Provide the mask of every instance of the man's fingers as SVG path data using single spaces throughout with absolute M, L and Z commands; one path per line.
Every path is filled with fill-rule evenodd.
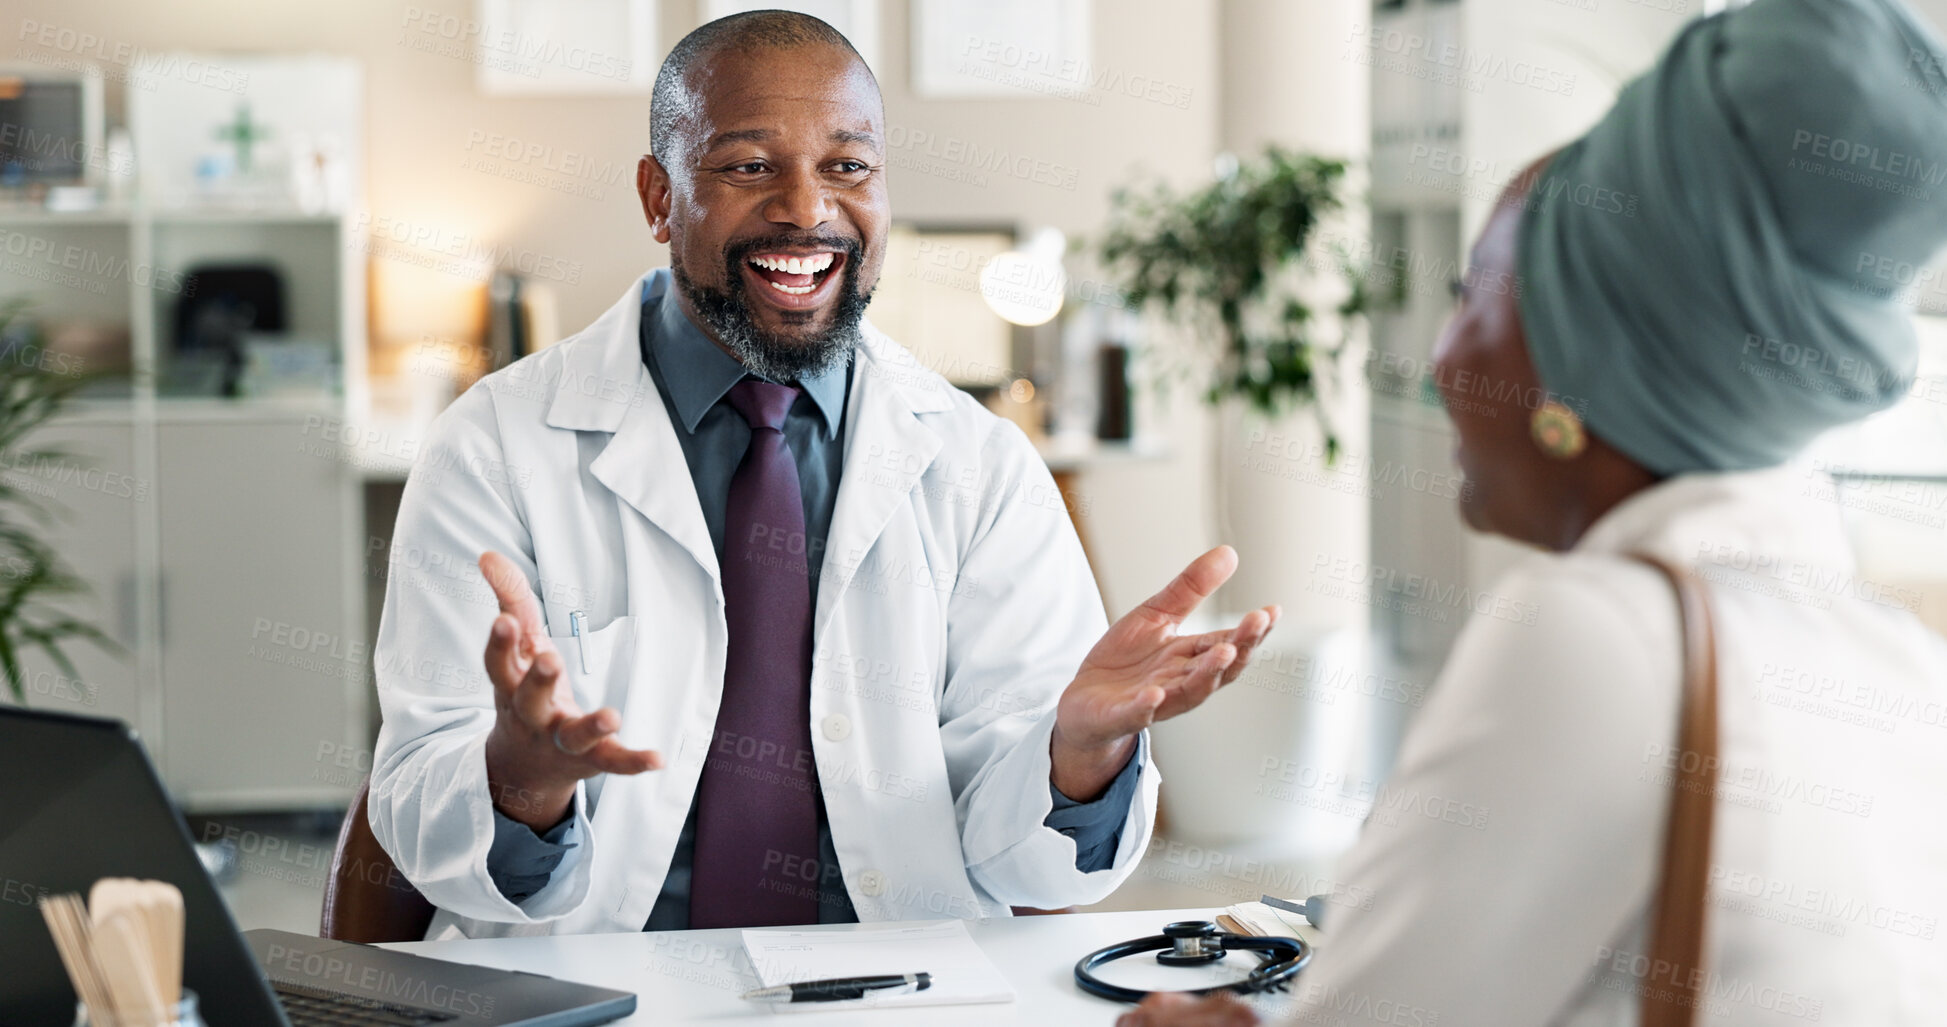
M 1142 609 L 1173 624 L 1178 623 L 1192 612 L 1234 573 L 1238 560 L 1236 552 L 1227 545 L 1221 545 L 1199 556 L 1162 590 L 1143 604 Z
M 1112 720 L 1122 726 L 1124 734 L 1136 732 L 1151 722 L 1155 712 L 1168 698 L 1168 691 L 1164 686 L 1151 684 L 1139 689 L 1115 706 L 1110 715 Z
M 1215 690 L 1221 682 L 1224 674 L 1236 661 L 1239 651 L 1235 644 L 1224 642 L 1213 647 L 1199 656 L 1193 671 L 1184 687 L 1202 689 L 1202 695 L 1199 700 Z
M 604 737 L 583 755 L 584 759 L 601 772 L 614 774 L 629 775 L 661 769 L 663 762 L 658 751 L 630 749 L 623 745 L 611 734 Z
M 659 753 L 653 750 L 635 750 L 622 745 L 616 737 L 620 724 L 620 716 L 615 710 L 606 707 L 584 716 L 560 718 L 551 732 L 556 746 L 571 756 L 577 756 L 600 772 L 629 775 L 662 768 L 663 763 Z
M 1220 629 L 1193 636 L 1184 636 L 1190 643 L 1189 651 L 1191 655 L 1200 656 L 1215 646 L 1228 642 L 1233 642 L 1235 635 L 1234 629 Z
M 497 698 L 504 704 L 509 702 L 527 670 L 526 662 L 520 654 L 517 642 L 517 626 L 513 617 L 503 614 L 496 617 L 491 627 L 483 659 L 488 675 L 494 686 Z
M 1221 642 L 1200 654 L 1188 664 L 1188 671 L 1180 680 L 1170 686 L 1164 704 L 1170 711 L 1169 716 L 1174 716 L 1203 702 L 1222 685 L 1226 669 L 1236 660 L 1237 648 L 1229 642 Z
M 1227 685 L 1235 681 L 1246 668 L 1255 649 L 1268 635 L 1281 613 L 1280 607 L 1272 606 L 1263 608 L 1246 615 L 1233 632 L 1232 641 L 1237 650 L 1237 655 L 1224 673 L 1223 684 Z
M 526 578 L 511 559 L 495 551 L 487 551 L 480 556 L 478 563 L 481 573 L 494 592 L 501 611 L 514 617 L 520 629 L 520 650 L 526 653 L 536 653 L 552 648 L 539 604 Z
M 1242 651 L 1255 646 L 1267 636 L 1281 614 L 1281 607 L 1271 606 L 1252 611 L 1240 619 L 1238 624 L 1232 628 L 1218 629 L 1191 636 L 1179 636 L 1193 642 L 1193 652 L 1200 654 L 1220 643 L 1230 642 Z
M 556 686 L 564 669 L 559 652 L 548 651 L 536 656 L 513 696 L 513 705 L 518 717 L 536 729 L 548 728 L 555 721 L 555 700 Z
M 553 730 L 555 744 L 570 755 L 582 755 L 596 746 L 602 739 L 611 735 L 620 728 L 620 716 L 612 709 L 604 708 L 583 716 L 574 718 L 564 718 L 557 722 Z

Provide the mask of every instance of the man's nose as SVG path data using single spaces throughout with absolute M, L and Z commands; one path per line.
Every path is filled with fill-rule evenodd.
M 803 229 L 812 229 L 835 218 L 836 206 L 826 186 L 814 168 L 800 167 L 784 174 L 765 211 L 766 218 L 773 223 L 788 223 Z

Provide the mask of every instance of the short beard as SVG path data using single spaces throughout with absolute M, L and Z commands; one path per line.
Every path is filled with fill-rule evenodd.
M 800 235 L 745 241 L 726 252 L 726 290 L 698 284 L 688 276 L 682 262 L 672 254 L 672 274 L 685 299 L 710 332 L 739 359 L 747 371 L 773 381 L 790 384 L 828 372 L 846 362 L 861 339 L 860 325 L 872 294 L 857 287 L 862 248 L 856 240 Z M 839 293 L 828 329 L 809 338 L 775 333 L 762 328 L 753 317 L 742 271 L 750 254 L 811 246 L 829 247 L 847 254 L 837 287 Z

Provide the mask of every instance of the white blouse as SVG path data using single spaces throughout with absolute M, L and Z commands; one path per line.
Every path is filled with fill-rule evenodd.
M 1492 588 L 1534 618 L 1479 617 L 1467 627 L 1409 734 L 1377 807 L 1336 877 L 1341 894 L 1315 960 L 1295 989 L 1302 1000 L 1298 1022 L 1457 1027 L 1636 1024 L 1646 920 L 1674 768 L 1680 642 L 1674 594 L 1662 575 L 1622 555 L 1641 550 L 1695 566 L 1708 581 L 1717 624 L 1721 736 L 1702 1025 L 1825 1024 L 1870 1027 L 1947 1024 L 1947 645 L 1913 618 L 1917 594 L 1858 577 L 1829 488 L 1799 469 L 1679 477 L 1631 497 L 1604 516 L 1569 554 L 1534 556 Z

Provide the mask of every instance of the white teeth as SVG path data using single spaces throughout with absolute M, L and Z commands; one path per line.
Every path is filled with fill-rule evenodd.
M 835 254 L 828 252 L 805 257 L 769 257 L 761 256 L 751 258 L 751 263 L 762 268 L 793 274 L 812 274 L 824 271 L 832 265 L 835 259 Z
M 798 287 L 788 286 L 775 282 L 770 282 L 771 286 L 778 290 L 791 295 L 804 295 L 813 291 L 814 286 L 802 286 Z

